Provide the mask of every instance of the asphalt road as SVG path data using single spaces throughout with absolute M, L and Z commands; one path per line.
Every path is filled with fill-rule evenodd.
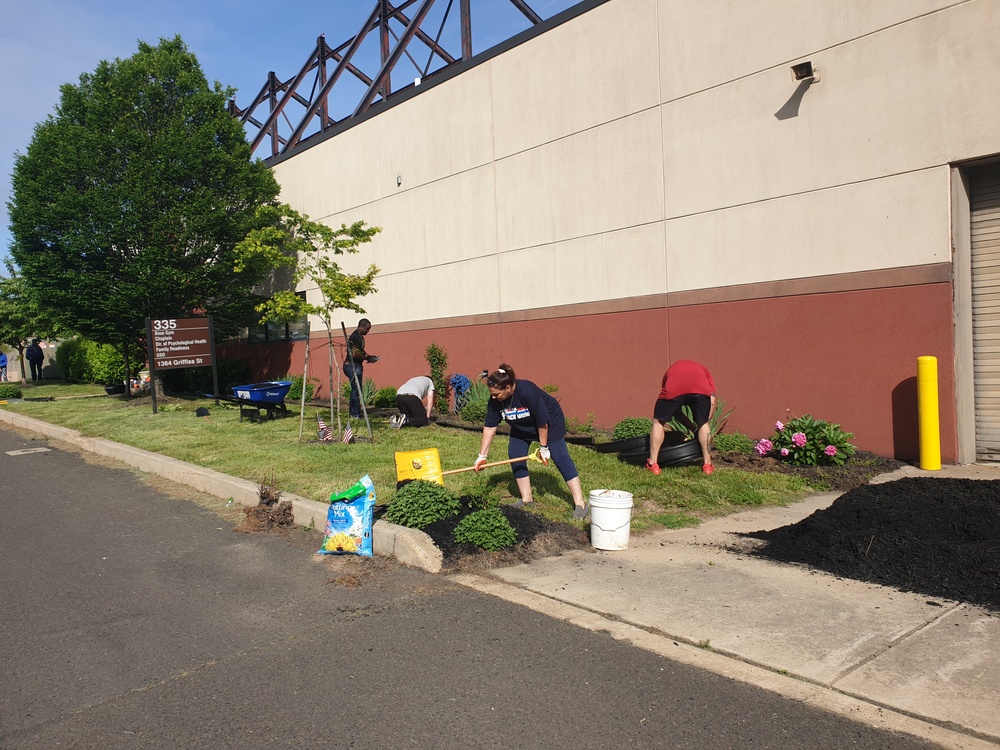
M 447 578 L 410 570 L 381 559 L 318 557 L 319 533 L 239 535 L 216 511 L 154 490 L 129 471 L 95 465 L 48 442 L 0 430 L 0 749 L 67 748 L 407 748 L 777 748 L 878 748 L 882 750 L 929 747 L 921 741 L 867 727 L 741 683 L 683 665 L 612 639 L 450 583 Z M 8 452 L 35 448 L 49 449 L 15 455 Z

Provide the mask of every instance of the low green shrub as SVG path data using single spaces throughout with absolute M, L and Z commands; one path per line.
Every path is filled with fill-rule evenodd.
M 613 431 L 612 437 L 612 441 L 623 440 L 646 435 L 650 433 L 652 426 L 652 420 L 647 418 L 627 417 L 616 424 Z
M 483 382 L 473 382 L 465 395 L 465 400 L 460 413 L 463 420 L 478 423 L 483 422 L 486 416 L 487 406 L 490 396 L 489 387 Z
M 373 406 L 381 408 L 390 408 L 395 407 L 396 403 L 397 389 L 394 387 L 385 387 L 377 390 L 373 400 Z
M 75 337 L 62 342 L 56 352 L 56 363 L 64 379 L 71 383 L 87 384 L 98 383 L 107 385 L 124 382 L 125 374 L 125 364 L 120 352 L 113 347 L 79 337 Z
M 734 453 L 751 454 L 754 448 L 754 442 L 752 438 L 740 432 L 734 432 L 732 433 L 720 433 L 715 435 L 713 439 L 713 443 L 716 450 L 723 453 Z
M 0 385 L 0 399 L 19 399 L 23 397 L 22 389 L 17 385 L 13 383 L 4 383 Z
M 406 484 L 397 491 L 387 508 L 384 518 L 388 522 L 412 528 L 421 529 L 435 522 L 457 515 L 460 511 L 460 501 L 456 495 L 437 483 L 423 480 L 415 480 Z
M 461 544 L 470 543 L 482 549 L 493 552 L 514 545 L 517 541 L 517 536 L 515 531 L 501 511 L 497 508 L 490 508 L 472 512 L 459 522 L 454 530 L 453 535 L 455 542 Z
M 294 402 L 300 402 L 302 398 L 303 375 L 294 375 L 288 374 L 277 379 L 280 381 L 291 381 L 292 384 L 285 399 Z M 309 378 L 305 385 L 305 399 L 308 403 L 312 400 L 315 389 L 319 382 L 316 378 Z

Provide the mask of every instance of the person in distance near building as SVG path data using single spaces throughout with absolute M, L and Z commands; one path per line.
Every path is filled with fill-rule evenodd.
M 28 360 L 30 368 L 31 378 L 33 382 L 42 379 L 42 371 L 44 359 L 44 354 L 40 346 L 40 340 L 36 338 L 32 342 L 26 349 L 24 356 Z

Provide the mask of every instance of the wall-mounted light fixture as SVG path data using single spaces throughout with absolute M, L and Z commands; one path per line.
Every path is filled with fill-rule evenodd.
M 398 173 L 397 176 L 396 181 L 397 187 L 401 187 L 403 179 L 401 173 Z
M 806 81 L 813 83 L 820 81 L 819 69 L 813 67 L 812 61 L 805 61 L 800 63 L 795 64 L 790 67 L 792 79 L 797 82 Z

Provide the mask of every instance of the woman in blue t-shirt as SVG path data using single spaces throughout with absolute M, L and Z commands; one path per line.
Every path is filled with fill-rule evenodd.
M 491 396 L 487 408 L 480 451 L 474 465 L 477 473 L 486 462 L 490 446 L 502 419 L 510 424 L 509 458 L 527 458 L 531 442 L 538 441 L 540 445 L 539 453 L 545 466 L 552 459 L 571 491 L 575 507 L 573 519 L 583 519 L 586 515 L 586 506 L 577 469 L 569 454 L 565 439 L 565 418 L 558 402 L 532 382 L 525 380 L 517 381 L 513 370 L 508 364 L 501 364 L 498 369 L 488 376 L 487 383 Z M 533 503 L 531 483 L 526 460 L 511 464 L 521 500 L 513 505 L 523 508 Z

